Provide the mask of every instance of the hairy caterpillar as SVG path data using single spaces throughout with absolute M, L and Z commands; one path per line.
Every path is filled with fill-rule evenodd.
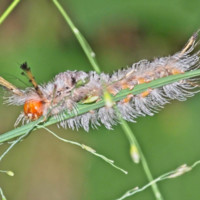
M 21 67 L 29 79 L 33 86 L 34 87 L 23 90 L 16 87 L 1 77 L 0 78 L 0 84 L 9 90 L 9 94 L 6 98 L 6 103 L 14 105 L 23 105 L 25 110 L 21 113 L 16 121 L 15 125 L 17 125 L 21 122 L 24 123 L 38 119 L 41 115 L 45 116 L 49 115 L 61 119 L 60 126 L 65 127 L 73 128 L 71 129 L 82 127 L 87 131 L 89 130 L 89 126 L 95 127 L 100 125 L 100 123 L 104 124 L 106 128 L 111 129 L 112 125 L 116 124 L 118 117 L 113 107 L 111 106 L 105 106 L 96 110 L 83 114 L 67 120 L 63 120 L 66 111 L 69 112 L 76 112 L 76 105 L 79 103 L 85 104 L 90 103 L 94 103 L 103 98 L 105 90 L 106 91 L 114 96 L 124 89 L 133 89 L 136 85 L 150 82 L 157 79 L 171 75 L 179 74 L 199 68 L 199 57 L 200 51 L 191 54 L 197 44 L 196 39 L 199 32 L 196 32 L 181 51 L 171 56 L 158 58 L 151 62 L 146 60 L 142 60 L 132 65 L 132 67 L 115 72 L 111 75 L 103 73 L 99 74 L 93 71 L 86 73 L 82 71 L 67 71 L 56 75 L 54 79 L 48 83 L 43 85 L 38 85 L 35 80 L 29 68 L 26 63 L 22 64 Z M 198 79 L 189 79 L 187 80 L 183 80 L 154 89 L 150 88 L 142 93 L 135 95 L 130 94 L 122 100 L 116 102 L 116 106 L 120 113 L 123 119 L 134 122 L 138 116 L 153 115 L 154 113 L 171 99 L 176 99 L 182 101 L 192 96 L 198 91 L 194 89 L 199 86 L 195 83 Z

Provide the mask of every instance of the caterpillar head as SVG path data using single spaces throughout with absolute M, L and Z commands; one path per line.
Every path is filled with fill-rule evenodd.
M 35 120 L 42 116 L 43 115 L 44 107 L 44 102 L 41 100 L 36 100 L 30 99 L 32 100 L 27 100 L 24 104 L 24 115 L 31 120 Z

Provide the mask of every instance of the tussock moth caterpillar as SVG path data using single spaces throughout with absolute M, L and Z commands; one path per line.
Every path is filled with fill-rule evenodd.
M 95 127 L 100 125 L 100 123 L 104 124 L 106 128 L 111 129 L 112 125 L 116 124 L 117 119 L 117 115 L 113 107 L 107 106 L 92 111 L 67 120 L 62 120 L 66 112 L 76 112 L 76 105 L 79 103 L 85 104 L 90 103 L 94 103 L 104 97 L 104 91 L 106 91 L 114 96 L 124 89 L 132 89 L 137 85 L 150 82 L 157 79 L 171 75 L 179 74 L 199 68 L 199 57 L 200 51 L 192 53 L 197 43 L 196 41 L 198 33 L 197 31 L 189 40 L 183 49 L 179 52 L 171 56 L 158 58 L 151 62 L 147 60 L 142 60 L 132 65 L 132 67 L 115 72 L 111 75 L 103 73 L 99 74 L 93 71 L 88 73 L 81 71 L 67 71 L 56 75 L 54 79 L 46 84 L 40 85 L 37 84 L 26 62 L 20 66 L 29 79 L 33 86 L 34 87 L 23 90 L 16 87 L 1 77 L 0 78 L 0 85 L 4 86 L 9 92 L 5 102 L 14 105 L 24 105 L 24 110 L 19 116 L 15 124 L 17 126 L 20 122 L 24 123 L 38 119 L 41 115 L 45 116 L 48 114 L 61 120 L 60 125 L 65 128 L 68 127 L 73 129 L 82 127 L 87 131 L 89 130 L 89 126 Z M 142 93 L 135 95 L 130 94 L 122 100 L 115 103 L 124 120 L 135 122 L 136 117 L 148 115 L 153 115 L 154 113 L 171 99 L 176 99 L 182 101 L 192 96 L 198 91 L 194 89 L 198 87 L 196 83 L 197 79 L 191 79 L 187 80 L 183 80 L 154 89 L 150 88 Z

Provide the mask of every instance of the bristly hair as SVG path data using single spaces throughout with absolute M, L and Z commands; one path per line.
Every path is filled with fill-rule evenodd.
M 127 89 L 131 90 L 137 85 L 150 82 L 154 80 L 176 74 L 180 74 L 199 68 L 199 58 L 200 50 L 192 54 L 192 53 L 196 44 L 197 33 L 195 33 L 181 51 L 171 56 L 165 57 L 157 58 L 151 62 L 147 60 L 142 60 L 128 68 L 117 71 L 111 75 L 103 73 L 99 74 L 93 71 L 86 73 L 82 71 L 67 71 L 56 75 L 54 79 L 48 83 L 43 85 L 37 85 L 26 63 L 22 64 L 21 67 L 26 72 L 33 84 L 34 88 L 28 88 L 24 90 L 20 90 L 24 95 L 20 95 L 13 93 L 8 97 L 6 102 L 9 104 L 20 105 L 24 105 L 24 112 L 19 117 L 16 122 L 16 126 L 20 121 L 24 122 L 28 122 L 42 115 L 46 115 L 48 114 L 60 120 L 60 127 L 76 129 L 83 127 L 87 132 L 90 126 L 93 127 L 97 127 L 103 124 L 109 129 L 118 122 L 118 116 L 113 107 L 106 106 L 84 114 L 65 120 L 65 112 L 76 112 L 78 102 L 84 104 L 93 103 L 103 98 L 105 90 L 106 91 L 114 96 L 122 90 Z M 116 102 L 116 106 L 124 120 L 135 122 L 136 118 L 140 116 L 153 115 L 161 108 L 172 99 L 183 101 L 192 96 L 198 92 L 196 83 L 199 79 L 193 79 L 183 80 L 154 89 L 150 88 L 140 94 L 134 95 L 130 94 L 122 100 Z
M 25 71 L 29 71 L 30 69 L 30 67 L 28 67 L 27 62 L 23 62 L 25 63 L 21 64 L 20 68 Z
M 22 75 L 28 76 L 26 77 L 28 78 L 30 83 L 32 83 L 32 84 L 35 89 L 37 94 L 42 98 L 43 96 L 43 94 L 39 88 L 39 87 L 36 81 L 35 82 L 35 78 L 32 73 L 30 67 L 28 67 L 27 62 L 25 62 L 19 67 L 25 72 L 22 72 Z

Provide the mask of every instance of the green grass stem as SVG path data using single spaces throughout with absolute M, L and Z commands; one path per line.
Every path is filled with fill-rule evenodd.
M 57 135 L 56 133 L 45 127 L 41 126 L 40 128 L 42 128 L 49 132 L 50 133 L 58 139 L 66 143 L 69 143 L 79 147 L 83 149 L 96 156 L 97 157 L 101 158 L 103 160 L 109 164 L 113 167 L 117 169 L 118 170 L 119 170 L 125 174 L 127 174 L 129 173 L 125 170 L 121 168 L 114 164 L 114 161 L 108 158 L 103 155 L 96 152 L 97 151 L 92 148 L 84 144 L 81 144 L 77 142 L 65 139 Z
M 189 166 L 186 164 L 182 165 L 176 169 L 172 171 L 166 173 L 158 177 L 152 181 L 140 188 L 138 187 L 136 187 L 127 191 L 126 193 L 116 200 L 123 200 L 136 194 L 137 193 L 141 192 L 145 190 L 151 186 L 152 184 L 163 181 L 167 179 L 177 178 L 178 177 L 188 172 L 189 172 L 199 165 L 200 165 L 200 160 L 198 160 L 190 166 Z
M 151 186 L 154 194 L 156 198 L 156 199 L 160 200 L 164 199 L 163 198 L 155 181 L 154 183 L 153 180 L 154 180 L 149 167 L 147 161 L 137 140 L 134 134 L 132 134 L 132 131 L 128 125 L 126 121 L 122 120 L 121 119 L 122 128 L 126 134 L 129 139 L 131 146 L 135 145 L 137 149 L 141 160 L 142 166 L 147 177 L 148 181 L 152 183 Z
M 14 0 L 9 6 L 3 13 L 0 17 L 0 23 L 1 25 L 4 21 L 13 10 L 18 4 L 20 1 L 21 0 Z
M 92 50 L 90 46 L 83 36 L 82 35 L 79 30 L 74 24 L 66 12 L 61 5 L 57 0 L 52 0 L 55 5 L 67 23 L 70 27 L 75 36 L 80 44 L 88 59 L 93 67 L 97 73 L 100 73 L 100 70 L 98 66 L 97 62 L 95 58 L 95 54 Z

